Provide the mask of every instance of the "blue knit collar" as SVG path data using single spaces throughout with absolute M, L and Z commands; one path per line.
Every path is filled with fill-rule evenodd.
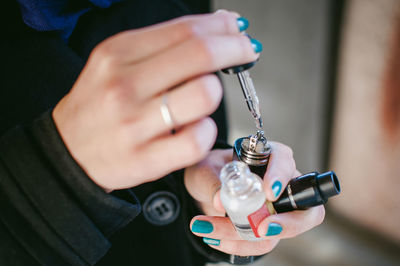
M 55 31 L 66 41 L 72 33 L 80 16 L 94 7 L 103 8 L 107 8 L 114 3 L 124 1 L 122 0 L 17 0 L 20 5 L 23 20 L 25 24 L 34 29 L 40 31 Z

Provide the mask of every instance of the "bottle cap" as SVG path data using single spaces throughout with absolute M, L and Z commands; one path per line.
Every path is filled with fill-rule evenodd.
M 221 71 L 226 74 L 238 74 L 236 73 L 242 72 L 248 69 L 249 69 L 255 65 L 257 61 L 254 61 L 246 64 L 233 66 L 229 68 L 222 69 Z
M 306 209 L 326 203 L 330 197 L 340 194 L 340 187 L 338 179 L 336 175 L 333 171 L 330 171 L 325 173 L 320 174 L 316 172 L 312 172 L 298 177 L 290 181 L 288 185 L 281 195 L 273 204 L 274 208 L 278 213 L 285 212 L 297 209 L 302 210 Z

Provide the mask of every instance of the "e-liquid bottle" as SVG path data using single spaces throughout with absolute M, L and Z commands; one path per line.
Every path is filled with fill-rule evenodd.
M 251 172 L 249 168 L 245 163 L 238 161 L 234 161 L 224 166 L 220 173 L 221 187 L 221 200 L 226 211 L 234 226 L 242 239 L 246 240 L 255 241 L 259 238 L 257 231 L 258 226 L 262 220 L 270 214 L 270 211 L 274 212 L 272 205 L 266 201 L 266 197 L 263 190 L 261 177 Z M 270 206 L 271 210 L 268 210 L 268 206 Z

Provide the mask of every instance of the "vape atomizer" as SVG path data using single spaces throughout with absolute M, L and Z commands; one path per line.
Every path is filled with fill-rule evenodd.
M 233 159 L 241 161 L 247 164 L 252 172 L 263 178 L 266 171 L 271 151 L 270 145 L 268 143 L 263 131 L 258 130 L 256 134 L 246 137 L 237 139 L 234 144 Z

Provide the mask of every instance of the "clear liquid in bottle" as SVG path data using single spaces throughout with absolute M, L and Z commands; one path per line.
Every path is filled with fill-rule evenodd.
M 262 220 L 271 214 L 262 185 L 262 179 L 257 175 L 252 173 L 249 168 L 245 163 L 238 161 L 234 161 L 225 165 L 221 171 L 220 177 L 221 183 L 221 201 L 232 223 L 242 239 L 246 240 L 255 241 L 259 240 L 259 236 L 257 232 L 258 226 Z

